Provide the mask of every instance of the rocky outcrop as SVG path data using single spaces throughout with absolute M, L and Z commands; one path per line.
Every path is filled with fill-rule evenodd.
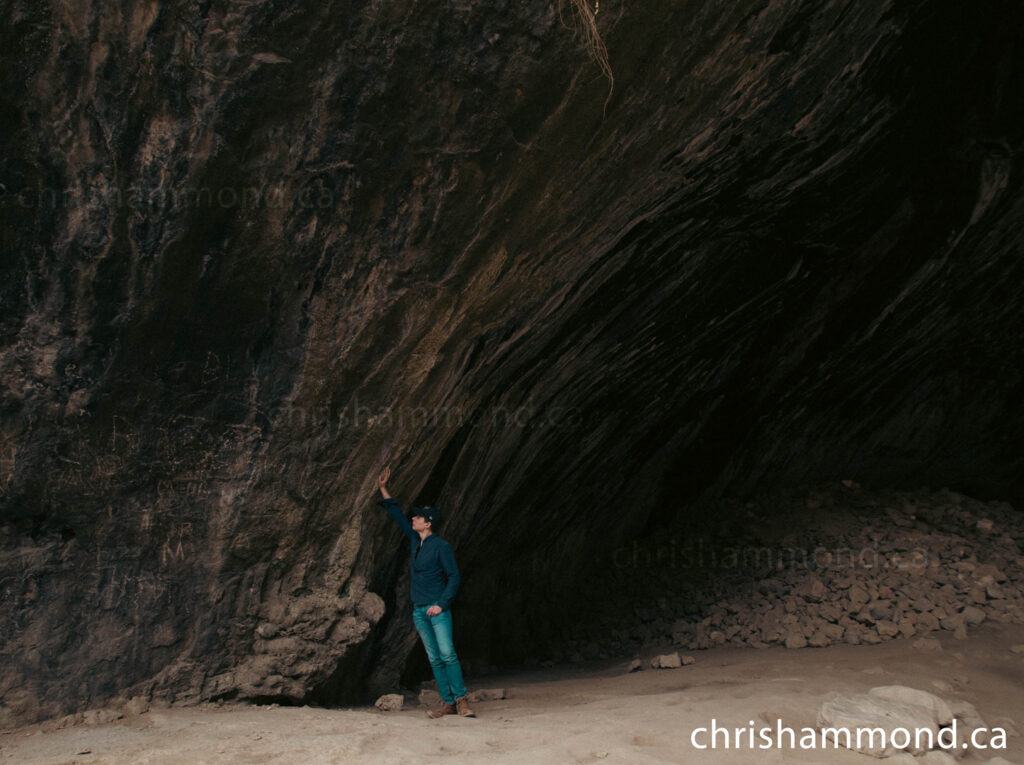
M 951 485 L 986 497 L 1021 498 L 1021 468 L 1020 169 L 1020 6 L 1010 3 L 711 2 L 694 5 L 603 4 L 598 21 L 615 72 L 615 91 L 561 23 L 556 3 L 326 2 L 309 9 L 266 0 L 239 5 L 13 0 L 0 33 L 3 129 L 0 133 L 0 518 L 0 692 L 4 722 L 83 710 L 119 694 L 186 702 L 227 697 L 335 700 L 395 685 L 415 639 L 408 626 L 401 543 L 372 503 L 374 474 L 390 460 L 401 499 L 441 505 L 467 581 L 459 603 L 461 652 L 484 663 L 511 660 L 560 633 L 593 550 L 609 548 L 722 496 L 845 476 L 884 486 Z
M 842 747 L 900 763 L 898 752 L 905 751 L 921 757 L 923 763 L 954 763 L 970 753 L 984 758 L 992 743 L 995 749 L 1005 747 L 1007 731 L 1002 728 L 991 729 L 968 701 L 956 700 L 950 704 L 932 693 L 905 686 L 880 686 L 862 694 L 838 696 L 823 703 L 818 713 L 817 722 L 822 734 L 822 740 L 830 742 L 834 748 Z

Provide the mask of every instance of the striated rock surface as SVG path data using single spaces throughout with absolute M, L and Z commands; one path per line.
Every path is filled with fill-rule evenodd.
M 11 0 L 0 33 L 0 306 L 0 724 L 80 711 L 118 695 L 186 702 L 223 698 L 334 700 L 395 686 L 412 646 L 401 539 L 373 505 L 373 475 L 390 460 L 399 498 L 441 505 L 466 579 L 459 603 L 460 652 L 483 661 L 517 660 L 564 626 L 566 601 L 595 597 L 578 575 L 599 553 L 722 496 L 843 476 L 886 486 L 948 485 L 986 497 L 1022 498 L 1021 236 L 1021 7 L 1014 3 L 761 0 L 663 5 L 603 3 L 599 20 L 615 74 L 614 92 L 561 23 L 556 2 L 325 2 L 307 8 L 269 0 L 241 4 Z M 994 578 L 983 599 L 1000 600 Z

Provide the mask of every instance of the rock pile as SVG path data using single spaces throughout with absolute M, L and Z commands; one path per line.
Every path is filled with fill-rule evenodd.
M 943 629 L 965 639 L 968 629 L 989 620 L 1024 623 L 1024 560 L 1018 543 L 1022 522 L 1009 507 L 937 505 L 905 499 L 898 505 L 885 508 L 889 523 L 867 523 L 840 546 L 816 546 L 808 558 L 800 557 L 796 563 L 755 581 L 749 602 L 707 603 L 707 615 L 699 620 L 677 620 L 672 627 L 673 641 L 692 649 L 727 643 L 759 647 L 779 643 L 791 648 L 826 646 L 835 643 L 877 643 L 898 637 L 910 638 Z
M 718 645 L 820 647 L 838 643 L 869 644 L 899 638 L 914 638 L 925 651 L 936 642 L 925 636 L 945 630 L 960 638 L 985 621 L 1024 623 L 1024 516 L 1005 503 L 984 503 L 953 492 L 868 492 L 849 481 L 766 507 L 749 506 L 750 527 L 712 541 L 684 546 L 669 532 L 655 543 L 647 541 L 617 550 L 615 579 L 603 585 L 609 614 L 633 613 L 636 623 L 625 626 L 621 617 L 598 616 L 594 627 L 578 630 L 561 657 L 571 660 L 609 658 L 671 641 L 678 648 L 694 650 Z M 768 516 L 774 518 L 776 529 L 757 523 Z M 605 636 L 602 640 L 581 639 L 584 634 Z

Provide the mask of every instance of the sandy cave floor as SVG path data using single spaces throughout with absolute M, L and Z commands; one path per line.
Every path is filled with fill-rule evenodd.
M 1008 730 L 1007 749 L 989 754 L 1024 763 L 1024 654 L 1010 652 L 1010 647 L 1024 643 L 1024 625 L 990 625 L 975 630 L 966 640 L 955 640 L 950 632 L 939 635 L 944 650 L 932 652 L 913 647 L 913 639 L 860 646 L 838 645 L 825 648 L 782 649 L 719 648 L 692 653 L 697 663 L 678 669 L 625 673 L 626 662 L 604 662 L 470 681 L 470 688 L 510 687 L 509 699 L 476 704 L 477 719 L 450 717 L 430 721 L 419 707 L 385 714 L 371 707 L 338 709 L 231 705 L 157 709 L 110 724 L 46 730 L 39 724 L 0 734 L 0 763 L 82 764 L 280 763 L 285 764 L 450 762 L 455 763 L 765 763 L 784 762 L 869 764 L 876 759 L 844 750 L 755 750 L 738 748 L 698 751 L 690 744 L 691 731 L 717 720 L 719 726 L 742 727 L 784 724 L 795 729 L 814 725 L 817 708 L 832 694 L 862 692 L 877 685 L 902 684 L 929 691 L 949 701 L 959 697 L 973 703 L 990 727 L 1001 726 Z M 971 754 L 964 763 L 988 761 Z

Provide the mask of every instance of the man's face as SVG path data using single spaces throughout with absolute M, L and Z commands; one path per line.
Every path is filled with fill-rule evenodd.
M 412 517 L 411 522 L 412 529 L 416 532 L 427 530 L 430 528 L 430 523 L 425 521 L 422 516 L 417 515 Z

